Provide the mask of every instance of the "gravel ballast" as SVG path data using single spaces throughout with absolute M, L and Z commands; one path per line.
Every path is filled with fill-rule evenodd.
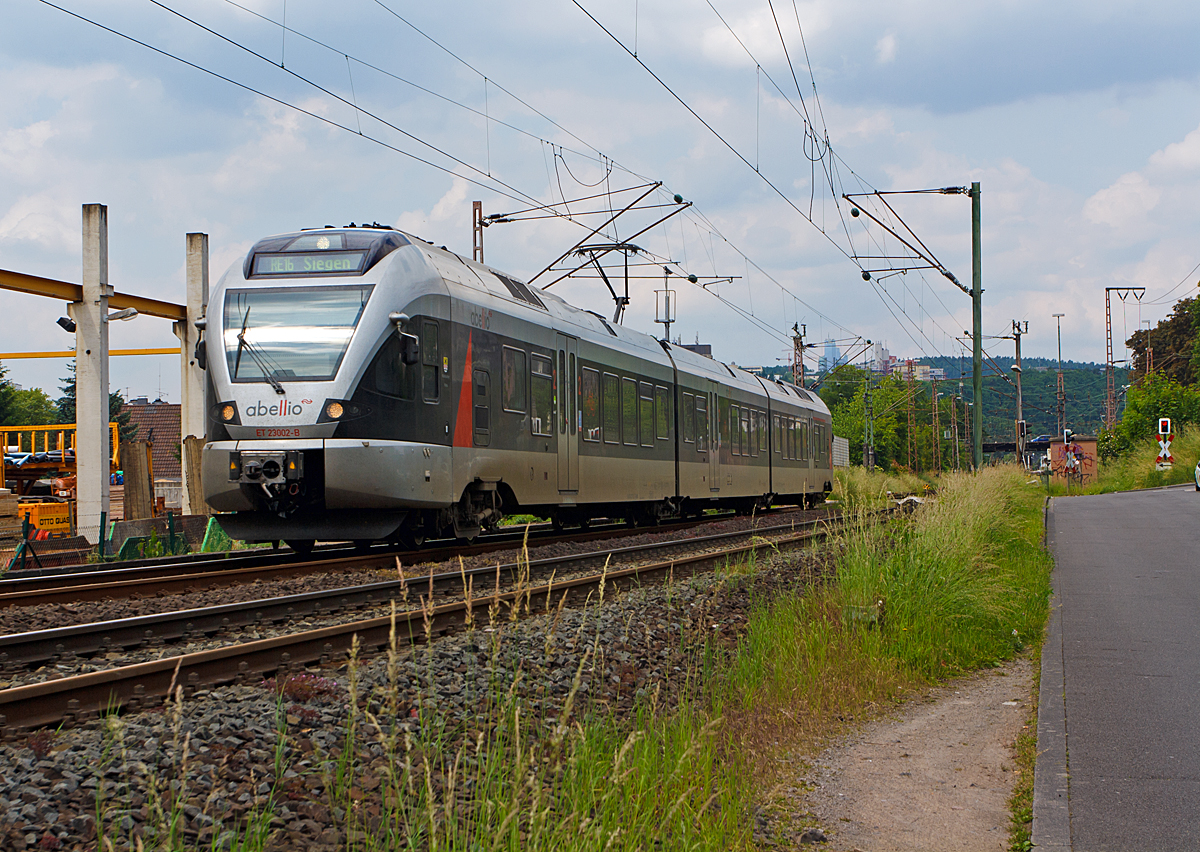
M 203 849 L 228 847 L 248 815 L 265 811 L 272 796 L 269 849 L 304 848 L 310 852 L 345 848 L 349 822 L 327 795 L 322 769 L 343 746 L 349 714 L 350 671 L 347 664 L 313 672 L 306 689 L 294 689 L 282 699 L 266 685 L 234 686 L 202 691 L 174 705 L 0 746 L 0 849 L 95 849 L 98 813 L 117 849 L 160 823 L 164 791 L 175 788 L 185 837 Z M 583 660 L 577 712 L 626 715 L 641 701 L 671 708 L 688 687 L 694 655 L 713 636 L 719 646 L 732 647 L 743 629 L 752 603 L 820 574 L 825 552 L 805 550 L 760 560 L 755 575 L 729 577 L 712 574 L 637 588 L 583 609 L 557 609 L 556 602 L 532 601 L 533 617 L 508 622 L 509 612 L 476 612 L 476 628 L 399 651 L 395 677 L 396 716 L 414 736 L 434 718 L 453 732 L 521 671 L 518 687 L 530 712 L 555 719 Z M 385 777 L 383 749 L 366 724 L 357 746 L 360 776 L 352 794 L 362 806 L 350 830 L 369 829 L 383 818 L 380 780 Z M 386 656 L 360 661 L 355 685 L 361 707 L 376 713 L 387 706 L 388 664 Z M 278 750 L 280 723 L 286 731 L 282 750 Z

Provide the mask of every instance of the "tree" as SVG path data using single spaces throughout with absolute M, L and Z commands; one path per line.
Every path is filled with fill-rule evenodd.
M 0 424 L 7 426 L 44 425 L 56 423 L 57 409 L 55 404 L 41 388 L 15 390 L 10 388 L 8 410 L 4 414 Z
M 68 375 L 60 379 L 62 395 L 55 402 L 59 423 L 76 423 L 76 366 L 73 359 L 68 366 Z M 121 410 L 126 401 L 119 392 L 114 391 L 109 393 L 109 420 L 118 424 L 120 437 L 127 440 L 136 438 L 137 425 L 130 426 L 130 414 Z
M 0 425 L 9 425 L 9 419 L 12 402 L 12 395 L 15 391 L 6 377 L 7 373 L 7 368 L 0 364 Z
M 1126 342 L 1133 353 L 1133 380 L 1137 380 L 1146 375 L 1151 360 L 1148 356 L 1148 350 L 1153 349 L 1152 368 L 1155 373 L 1161 372 L 1173 380 L 1184 385 L 1195 384 L 1200 374 L 1200 298 L 1190 297 L 1181 300 L 1175 304 L 1170 315 L 1158 323 L 1153 330 L 1139 329 Z

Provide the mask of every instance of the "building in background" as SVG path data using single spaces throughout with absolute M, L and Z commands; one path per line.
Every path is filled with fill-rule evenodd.
M 129 413 L 129 426 L 138 428 L 132 439 L 152 443 L 151 457 L 153 469 L 154 489 L 156 501 L 161 497 L 164 508 L 179 510 L 182 503 L 181 429 L 181 406 L 157 400 L 150 402 L 147 397 L 138 397 L 122 406 L 122 413 Z
M 818 370 L 823 373 L 831 370 L 837 367 L 841 362 L 841 354 L 833 338 L 827 338 L 824 342 L 824 351 L 818 360 Z

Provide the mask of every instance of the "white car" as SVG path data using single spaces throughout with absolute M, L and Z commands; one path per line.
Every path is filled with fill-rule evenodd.
M 1200 491 L 1200 462 L 1198 462 L 1194 474 L 1194 478 L 1197 491 Z

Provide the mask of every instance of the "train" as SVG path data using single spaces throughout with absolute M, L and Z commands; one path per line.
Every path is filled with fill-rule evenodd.
M 578 308 L 515 277 L 389 226 L 306 229 L 261 239 L 221 277 L 210 296 L 195 356 L 206 373 L 208 420 L 201 462 L 203 496 L 232 539 L 283 542 L 302 552 L 318 541 L 402 542 L 412 547 L 431 537 L 470 539 L 516 513 L 548 518 L 562 526 L 584 526 L 602 517 L 646 525 L 723 508 L 749 512 L 778 504 L 817 505 L 832 488 L 832 426 L 829 410 L 816 394 L 793 384 L 766 379 Z

